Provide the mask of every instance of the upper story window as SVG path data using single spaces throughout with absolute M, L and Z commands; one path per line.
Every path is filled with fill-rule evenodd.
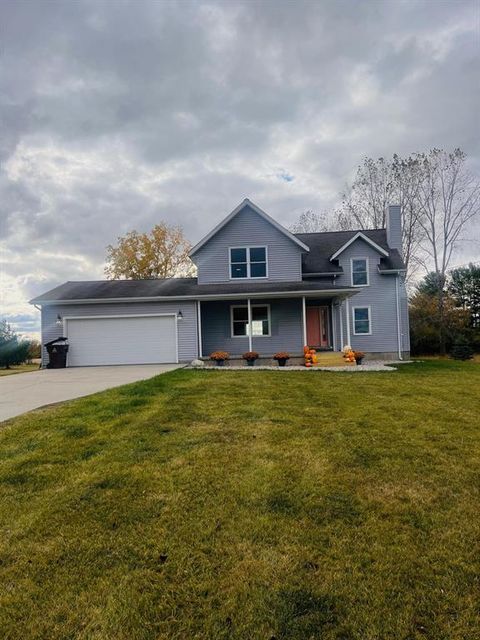
M 236 247 L 230 249 L 230 277 L 235 279 L 240 278 L 267 278 L 267 251 L 266 247 Z
M 368 258 L 352 258 L 351 263 L 352 286 L 369 286 L 368 265 Z

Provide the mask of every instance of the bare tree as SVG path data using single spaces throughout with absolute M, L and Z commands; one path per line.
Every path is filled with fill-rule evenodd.
M 407 280 L 411 278 L 420 266 L 417 259 L 424 235 L 419 219 L 423 214 L 420 197 L 420 185 L 423 179 L 422 164 L 416 154 L 403 158 L 395 154 L 391 160 L 383 158 L 374 159 L 366 158 L 358 168 L 353 184 L 344 191 L 341 207 L 336 213 L 337 223 L 341 229 L 353 229 L 384 228 L 386 224 L 386 212 L 389 204 L 400 204 L 402 213 L 403 244 L 403 255 L 407 270 Z
M 434 149 L 427 153 L 419 154 L 418 158 L 421 163 L 423 176 L 420 186 L 420 194 L 422 210 L 420 225 L 426 238 L 422 244 L 423 258 L 420 258 L 426 266 L 432 263 L 439 282 L 437 301 L 440 331 L 440 352 L 445 353 L 445 333 L 443 327 L 446 276 L 453 252 L 462 239 L 461 235 L 473 219 L 480 214 L 480 181 L 467 170 L 465 153 L 458 148 L 450 153 L 438 149 Z
M 351 186 L 347 187 L 342 196 L 342 204 L 337 213 L 337 222 L 339 227 L 345 230 L 355 228 L 361 229 L 372 228 L 383 228 L 385 224 L 386 211 L 388 204 L 391 204 L 394 190 L 392 164 L 391 162 L 382 158 L 375 160 L 371 158 L 365 158 L 363 162 L 358 166 L 355 178 Z
M 295 223 L 290 227 L 290 231 L 294 233 L 305 233 L 324 232 L 329 230 L 328 219 L 328 215 L 326 212 L 320 213 L 316 213 L 310 209 L 302 213 L 299 217 L 296 223 Z
M 117 246 L 109 245 L 107 249 L 107 262 L 104 272 L 109 279 L 123 278 L 128 279 L 141 279 L 168 278 L 178 276 L 190 276 L 194 274 L 195 268 L 188 255 L 191 247 L 190 243 L 186 240 L 180 227 L 167 225 L 163 222 L 156 225 L 149 234 L 132 231 L 128 233 L 123 237 L 119 237 Z

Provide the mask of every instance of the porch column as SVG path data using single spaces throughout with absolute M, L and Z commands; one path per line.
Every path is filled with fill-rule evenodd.
M 304 295 L 302 298 L 302 314 L 303 336 L 303 345 L 306 346 L 307 344 L 307 334 L 306 313 L 306 299 Z
M 201 358 L 203 357 L 202 346 L 202 337 L 201 314 L 201 302 L 199 299 L 197 302 L 197 320 L 198 342 L 198 357 Z
M 333 299 L 331 302 L 331 309 L 332 329 L 332 333 L 333 351 L 337 350 L 336 349 L 336 321 L 335 317 L 334 312 L 335 307 L 334 306 Z
M 248 323 L 249 331 L 248 329 L 249 347 L 249 351 L 253 351 L 252 340 L 252 319 L 251 306 L 251 302 L 250 297 L 248 300 L 247 298 L 248 319 Z
M 339 351 L 343 350 L 344 344 L 343 322 L 342 312 L 343 302 L 344 301 L 340 301 L 338 309 L 339 309 L 339 313 L 340 331 L 340 339 L 341 343 Z
M 351 345 L 351 341 L 350 324 L 350 311 L 349 300 L 347 297 L 346 302 L 346 319 L 347 335 L 348 345 L 352 346 Z

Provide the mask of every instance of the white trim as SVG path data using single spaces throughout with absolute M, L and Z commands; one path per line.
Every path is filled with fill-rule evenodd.
M 268 279 L 268 245 L 243 245 L 239 246 L 228 246 L 228 256 L 229 278 L 232 281 L 259 280 Z M 231 268 L 232 264 L 231 259 L 231 249 L 245 249 L 247 254 L 246 267 L 247 265 L 247 277 L 232 277 L 232 273 Z M 265 251 L 265 258 L 266 276 L 250 276 L 251 270 L 250 249 L 255 249 L 259 249 L 263 248 Z M 262 262 L 252 263 L 255 264 L 263 264 L 263 260 Z M 236 264 L 244 264 L 242 263 L 233 263 Z
M 359 231 L 348 241 L 341 247 L 330 257 L 330 261 L 335 259 L 354 242 L 358 239 L 362 239 L 384 256 L 388 257 L 389 253 L 360 231 Z
M 63 316 L 62 321 L 70 320 L 89 319 L 112 319 L 119 318 L 150 317 L 154 317 L 171 316 L 176 318 L 177 314 L 174 312 L 170 312 L 168 313 L 158 313 L 140 314 L 136 313 L 132 314 L 123 314 L 101 315 L 97 315 L 89 316 L 85 315 L 75 316 Z
M 252 336 L 252 314 L 251 301 L 249 297 L 247 300 L 247 313 L 248 329 L 249 351 L 253 351 Z M 270 330 L 270 322 L 269 324 L 269 332 Z M 267 318 L 268 316 L 268 310 L 267 312 Z
M 306 312 L 306 299 L 304 295 L 302 298 L 302 305 L 303 335 L 303 343 L 305 347 L 307 344 L 307 333 Z
M 346 307 L 345 305 L 346 313 L 346 317 L 347 337 L 348 345 L 352 346 L 351 345 L 351 339 L 350 320 L 350 316 L 349 318 L 350 311 L 349 300 L 347 297 L 346 302 Z
M 231 338 L 236 338 L 244 339 L 249 337 L 248 334 L 244 335 L 234 335 L 233 328 L 233 308 L 249 308 L 250 299 L 247 299 L 247 304 L 242 304 L 230 305 L 230 320 Z M 271 308 L 270 304 L 266 303 L 264 304 L 250 304 L 250 308 L 261 307 L 267 307 L 267 314 L 269 326 L 269 333 L 265 335 L 252 335 L 252 338 L 262 338 L 271 337 Z M 249 323 L 251 312 L 248 318 L 247 316 L 247 323 Z
M 338 317 L 339 315 L 340 331 L 340 342 L 341 342 L 339 351 L 342 351 L 344 346 L 344 340 L 343 321 L 342 312 L 343 304 L 343 300 L 339 305 L 339 312 Z
M 395 279 L 396 297 L 396 307 L 397 329 L 398 356 L 401 361 L 403 359 L 402 354 L 401 326 L 400 310 L 399 299 L 399 275 L 398 273 Z
M 282 291 L 246 292 L 239 291 L 230 293 L 203 295 L 196 294 L 181 296 L 161 296 L 139 297 L 75 299 L 44 300 L 36 303 L 30 301 L 29 304 L 53 305 L 101 304 L 116 303 L 143 302 L 193 301 L 200 300 L 204 300 L 229 299 L 233 300 L 244 297 L 247 295 L 252 298 L 257 297 L 261 298 L 270 297 L 284 297 L 310 295 L 315 297 L 321 294 L 337 296 L 340 294 L 352 294 L 357 293 L 351 288 L 333 288 L 329 289 L 322 289 Z
M 125 314 L 103 315 L 85 316 L 87 315 L 79 316 L 64 316 L 62 320 L 64 324 L 63 328 L 64 336 L 68 338 L 68 321 L 71 320 L 118 319 L 153 317 L 170 317 L 174 318 L 175 334 L 176 360 L 177 364 L 179 361 L 178 326 L 177 315 L 174 311 L 169 313 L 136 314 Z
M 378 265 L 378 272 L 381 274 L 397 274 L 406 273 L 406 269 L 382 269 L 381 270 L 380 265 Z
M 215 235 L 244 208 L 248 206 L 265 220 L 273 226 L 290 240 L 302 248 L 305 252 L 309 252 L 309 247 L 302 242 L 290 232 L 277 222 L 261 209 L 247 198 L 245 198 L 232 212 L 217 225 L 193 247 L 189 253 L 190 258 Z
M 352 317 L 353 331 L 353 335 L 358 336 L 372 336 L 371 307 L 370 305 L 361 305 L 352 307 Z M 369 333 L 357 333 L 355 330 L 355 309 L 367 309 L 368 311 Z
M 198 350 L 199 358 L 203 358 L 202 332 L 201 317 L 201 302 L 199 299 L 197 302 L 197 321 L 198 343 Z
M 366 287 L 370 285 L 369 272 L 369 258 L 367 257 L 357 256 L 359 257 L 350 257 L 350 262 L 351 286 L 357 288 Z M 355 285 L 353 282 L 353 260 L 359 261 L 364 260 L 366 264 L 366 270 L 367 280 L 366 284 L 361 284 Z
M 330 306 L 331 310 L 331 314 L 332 330 L 332 345 L 334 352 L 336 349 L 336 325 L 334 312 L 334 308 L 333 299 Z

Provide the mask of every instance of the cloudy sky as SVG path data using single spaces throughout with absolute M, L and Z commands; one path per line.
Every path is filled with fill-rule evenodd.
M 38 313 L 25 301 L 65 280 L 102 279 L 106 245 L 130 229 L 147 230 L 160 220 L 181 224 L 193 243 L 247 196 L 288 227 L 305 208 L 320 211 L 334 207 L 343 188 L 364 156 L 406 154 L 435 146 L 448 149 L 460 146 L 469 156 L 472 169 L 480 174 L 479 98 L 480 4 L 474 0 L 315 1 L 181 2 L 130 0 L 98 0 L 52 1 L 2 0 L 0 7 L 2 50 L 0 74 L 1 157 L 0 208 L 0 317 L 7 317 L 17 329 L 27 334 L 38 331 Z M 457 263 L 475 255 L 473 248 L 465 248 Z

